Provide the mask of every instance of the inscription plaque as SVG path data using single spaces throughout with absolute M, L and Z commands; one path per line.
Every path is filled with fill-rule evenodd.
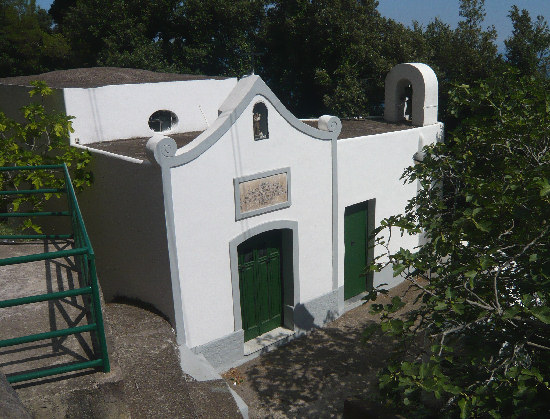
M 290 206 L 289 191 L 289 169 L 285 169 L 274 172 L 270 172 L 238 179 L 235 179 L 236 204 L 237 204 L 236 218 L 240 219 L 283 208 Z

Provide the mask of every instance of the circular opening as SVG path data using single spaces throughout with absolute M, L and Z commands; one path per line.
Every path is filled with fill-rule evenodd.
M 168 131 L 172 129 L 177 125 L 178 121 L 176 114 L 170 111 L 166 110 L 160 110 L 153 113 L 149 118 L 148 122 L 150 129 L 156 132 L 161 132 Z

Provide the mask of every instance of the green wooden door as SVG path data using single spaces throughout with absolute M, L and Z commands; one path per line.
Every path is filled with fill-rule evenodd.
M 346 208 L 344 218 L 344 243 L 345 247 L 344 268 L 344 298 L 348 299 L 366 291 L 367 285 L 367 277 L 365 274 L 365 269 L 367 265 L 367 205 L 355 205 Z
M 280 249 L 281 245 L 280 232 L 275 231 L 264 233 L 243 243 L 238 247 L 239 263 L 239 278 L 242 327 L 244 331 L 245 341 L 249 340 L 282 325 L 282 290 Z

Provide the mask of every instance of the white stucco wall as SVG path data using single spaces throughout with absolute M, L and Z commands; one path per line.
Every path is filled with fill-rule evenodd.
M 305 302 L 332 291 L 332 197 L 331 142 L 312 138 L 298 131 L 285 120 L 265 98 L 257 96 L 236 121 L 232 128 L 227 132 L 210 148 L 196 159 L 184 165 L 170 169 L 179 275 L 181 279 L 181 298 L 183 303 L 186 343 L 190 348 L 200 345 L 234 332 L 233 300 L 229 252 L 229 242 L 240 234 L 260 224 L 276 220 L 299 221 L 299 259 L 300 301 Z M 234 178 L 287 167 L 291 169 L 291 207 L 235 222 Z M 252 109 L 256 100 L 262 100 L 267 105 L 269 116 L 269 140 L 253 141 Z
M 107 301 L 120 296 L 138 300 L 151 304 L 165 315 L 175 324 L 172 290 L 162 187 L 161 171 L 159 167 L 148 162 L 138 163 L 92 151 L 92 170 L 94 174 L 94 182 L 91 188 L 78 195 L 78 199 L 88 233 L 95 253 L 98 278 Z
M 197 80 L 118 85 L 112 85 L 94 88 L 63 88 L 64 101 L 67 113 L 76 117 L 73 123 L 74 133 L 71 134 L 71 144 L 78 138 L 80 144 L 126 138 L 149 137 L 155 133 L 148 126 L 149 117 L 157 110 L 169 110 L 177 115 L 179 122 L 173 130 L 164 132 L 165 134 L 205 130 L 218 116 L 218 109 L 238 81 L 235 78 L 220 80 Z
M 369 136 L 338 140 L 338 269 L 339 287 L 344 285 L 344 213 L 345 207 L 375 198 L 376 202 L 375 213 L 375 226 L 379 227 L 381 219 L 404 212 L 407 201 L 416 195 L 417 183 L 405 184 L 400 178 L 405 168 L 413 164 L 413 154 L 418 151 L 420 142 L 426 145 L 434 142 L 443 135 L 443 125 L 439 123 L 433 125 Z M 401 247 L 411 249 L 418 245 L 418 236 L 400 236 L 399 232 L 393 232 L 390 247 L 391 252 L 396 251 Z M 402 279 L 374 274 L 374 287 L 389 280 L 389 287 L 396 285 Z M 375 257 L 381 254 L 383 249 L 375 248 Z

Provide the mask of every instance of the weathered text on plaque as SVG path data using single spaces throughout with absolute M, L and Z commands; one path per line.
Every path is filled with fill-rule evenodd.
M 285 172 L 261 178 L 246 181 L 239 183 L 240 209 L 241 214 L 285 203 L 288 201 L 288 184 L 287 173 Z

